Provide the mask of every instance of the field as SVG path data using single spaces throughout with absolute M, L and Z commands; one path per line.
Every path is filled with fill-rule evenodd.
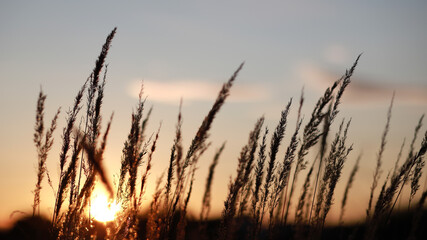
M 146 109 L 147 94 L 142 83 L 138 101 L 131 116 L 131 125 L 122 152 L 120 173 L 115 184 L 111 184 L 111 177 L 106 174 L 103 158 L 114 116 L 101 116 L 107 72 L 105 61 L 116 32 L 115 28 L 107 37 L 92 72 L 75 97 L 74 104 L 66 113 L 67 124 L 62 131 L 59 165 L 60 176 L 58 182 L 52 182 L 45 162 L 52 147 L 60 108 L 49 123 L 45 122 L 45 94 L 41 89 L 36 106 L 36 114 L 33 140 L 37 151 L 37 179 L 35 183 L 32 213 L 15 223 L 12 229 L 0 235 L 6 239 L 363 239 L 421 239 L 427 236 L 425 228 L 426 216 L 424 209 L 427 191 L 421 188 L 427 148 L 427 132 L 422 132 L 424 114 L 420 118 L 408 145 L 403 144 L 392 169 L 384 169 L 383 165 L 394 101 L 394 95 L 391 99 L 382 134 L 378 137 L 379 147 L 370 188 L 369 202 L 366 209 L 360 209 L 366 216 L 365 222 L 357 225 L 348 225 L 343 221 L 348 200 L 356 193 L 352 192 L 352 184 L 357 180 L 362 154 L 353 166 L 347 166 L 347 160 L 350 153 L 354 154 L 352 142 L 347 141 L 352 119 L 340 119 L 340 104 L 359 62 L 364 60 L 362 55 L 357 56 L 352 66 L 321 95 L 309 114 L 304 115 L 300 112 L 304 104 L 304 91 L 295 99 L 291 98 L 280 114 L 280 119 L 275 127 L 268 128 L 262 115 L 254 124 L 253 130 L 248 133 L 247 142 L 241 149 L 235 174 L 230 180 L 220 220 L 210 218 L 212 185 L 215 181 L 215 169 L 226 143 L 219 147 L 210 165 L 203 196 L 202 205 L 197 217 L 189 217 L 188 210 L 200 158 L 211 145 L 209 138 L 212 124 L 230 94 L 230 90 L 244 67 L 243 62 L 223 85 L 187 149 L 183 146 L 181 106 L 177 117 L 174 144 L 168 149 L 158 149 L 156 145 L 160 135 L 161 124 L 157 132 L 148 133 L 146 127 L 150 119 L 151 109 Z M 52 215 L 47 219 L 40 214 L 41 191 L 46 180 L 56 194 Z M 152 162 L 156 161 L 156 151 L 170 151 L 168 167 L 162 176 L 150 176 Z M 340 209 L 339 224 L 327 224 L 327 217 L 333 205 L 338 205 Z M 410 193 L 407 211 L 397 210 L 396 205 L 402 196 L 404 187 Z M 94 190 L 96 184 L 102 184 L 108 192 L 106 199 L 95 199 Z M 297 112 L 296 125 L 287 124 L 290 111 Z M 156 185 L 156 192 L 151 196 L 147 196 L 147 184 Z M 345 192 L 336 191 L 338 182 L 346 183 Z M 348 176 L 342 174 L 343 166 L 353 168 Z M 150 209 L 144 213 L 141 206 L 149 201 Z M 333 201 L 337 195 L 342 196 L 342 202 Z M 288 145 L 284 143 L 284 137 L 289 137 Z

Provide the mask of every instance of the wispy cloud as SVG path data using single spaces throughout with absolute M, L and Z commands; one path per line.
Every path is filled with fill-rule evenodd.
M 323 53 L 325 60 L 331 63 L 336 64 L 342 65 L 347 63 L 349 59 L 349 54 L 348 50 L 344 45 L 340 44 L 331 44 L 325 48 Z
M 359 105 L 373 104 L 387 102 L 389 101 L 394 90 L 396 93 L 396 103 L 400 104 L 421 105 L 427 105 L 427 85 L 422 85 L 416 86 L 403 83 L 395 84 L 397 83 L 386 83 L 378 81 L 374 79 L 362 78 L 358 77 L 357 71 L 353 77 L 352 82 L 349 86 L 344 95 L 344 101 L 350 104 Z M 305 84 L 308 88 L 323 92 L 334 81 L 340 77 L 341 75 L 331 72 L 313 64 L 305 63 L 298 66 L 297 71 L 297 75 Z
M 185 103 L 199 101 L 211 101 L 215 99 L 223 83 L 216 83 L 199 80 L 185 80 L 163 81 L 148 79 L 146 80 L 132 80 L 128 86 L 128 93 L 134 97 L 138 97 L 141 81 L 143 84 L 144 92 L 150 101 L 154 101 L 171 104 L 179 104 L 181 97 Z M 253 102 L 265 100 L 270 96 L 270 91 L 261 85 L 255 84 L 236 84 L 231 90 L 231 94 L 228 101 L 239 102 Z

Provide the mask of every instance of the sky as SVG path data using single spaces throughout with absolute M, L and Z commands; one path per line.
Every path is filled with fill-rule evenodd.
M 148 132 L 155 132 L 162 122 L 158 148 L 155 154 L 146 199 L 148 206 L 156 180 L 166 168 L 173 140 L 180 99 L 183 98 L 183 145 L 187 147 L 211 106 L 222 83 L 228 79 L 241 63 L 246 62 L 231 91 L 231 96 L 215 119 L 210 136 L 211 147 L 200 160 L 196 177 L 195 190 L 190 202 L 190 211 L 198 217 L 209 165 L 216 149 L 226 140 L 226 147 L 217 168 L 212 191 L 212 217 L 220 215 L 230 178 L 235 175 L 238 155 L 257 119 L 264 114 L 268 128 L 274 130 L 283 109 L 290 98 L 298 99 L 302 88 L 306 99 L 302 114 L 308 118 L 316 101 L 327 87 L 350 67 L 358 55 L 362 54 L 351 84 L 344 94 L 340 114 L 332 130 L 342 118 L 352 119 L 348 138 L 354 145 L 354 151 L 350 154 L 343 171 L 343 180 L 338 184 L 335 202 L 329 217 L 331 222 L 336 221 L 343 188 L 357 155 L 363 151 L 363 157 L 346 214 L 348 222 L 363 219 L 381 136 L 385 124 L 387 109 L 394 91 L 395 98 L 382 178 L 392 168 L 403 139 L 409 142 L 419 118 L 427 109 L 427 29 L 427 2 L 423 1 L 205 1 L 57 1 L 1 1 L 0 6 L 0 198 L 0 227 L 6 226 L 14 219 L 31 212 L 36 175 L 37 154 L 33 142 L 36 102 L 40 87 L 47 96 L 45 114 L 49 122 L 58 107 L 62 108 L 52 150 L 46 163 L 56 187 L 59 171 L 59 156 L 61 133 L 65 123 L 65 113 L 72 104 L 75 95 L 90 74 L 105 38 L 114 27 L 118 28 L 107 59 L 108 73 L 103 109 L 104 125 L 113 111 L 114 117 L 105 155 L 106 168 L 113 181 L 119 172 L 122 147 L 129 131 L 131 114 L 137 103 L 137 94 L 142 81 L 148 107 L 153 106 Z M 54 199 L 52 190 L 44 181 L 42 191 L 41 211 L 51 217 Z M 290 109 L 289 126 L 296 124 L 296 104 Z M 288 129 L 279 155 L 280 159 L 291 137 Z

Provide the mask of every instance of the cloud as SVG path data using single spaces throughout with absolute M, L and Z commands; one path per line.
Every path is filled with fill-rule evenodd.
M 326 47 L 323 54 L 326 61 L 327 61 L 330 63 L 337 64 L 341 65 L 347 63 L 349 59 L 349 55 L 348 51 L 343 45 L 339 44 L 334 44 L 327 47 Z
M 149 79 L 147 80 L 142 80 L 145 95 L 147 95 L 149 100 L 159 102 L 171 104 L 179 104 L 181 97 L 185 103 L 199 101 L 212 101 L 216 98 L 218 93 L 222 86 L 222 83 L 216 83 L 199 80 L 185 80 L 163 81 Z M 239 84 L 232 87 L 229 101 L 236 102 L 254 102 L 267 99 L 270 95 L 269 91 L 261 85 L 253 84 Z M 134 97 L 138 97 L 141 84 L 141 80 L 133 80 L 128 86 L 128 93 Z
M 394 90 L 396 93 L 396 103 L 400 104 L 421 105 L 427 105 L 427 85 L 416 86 L 403 83 L 397 84 L 384 83 L 379 81 L 374 81 L 376 79 L 358 78 L 357 73 L 352 77 L 352 81 L 342 99 L 349 104 L 357 105 L 361 105 L 381 103 L 389 101 Z M 322 92 L 336 80 L 342 76 L 312 64 L 306 63 L 299 66 L 296 71 L 298 76 L 305 84 L 309 88 L 317 91 Z

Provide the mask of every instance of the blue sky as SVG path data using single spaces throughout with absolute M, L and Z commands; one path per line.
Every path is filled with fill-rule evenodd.
M 211 138 L 213 146 L 201 163 L 196 184 L 202 188 L 209 163 L 215 149 L 224 141 L 228 141 L 214 187 L 213 214 L 221 210 L 229 177 L 234 174 L 238 153 L 257 118 L 264 114 L 270 129 L 274 128 L 282 109 L 291 97 L 298 98 L 303 85 L 307 101 L 303 111 L 308 116 L 315 101 L 331 81 L 339 77 L 353 62 L 359 53 L 363 53 L 352 82 L 343 100 L 341 117 L 353 118 L 350 134 L 356 148 L 344 172 L 344 178 L 359 151 L 364 151 L 367 160 L 362 161 L 361 183 L 355 186 L 367 192 L 373 171 L 374 161 L 392 92 L 397 92 L 391 127 L 388 156 L 393 160 L 404 137 L 409 139 L 420 115 L 427 111 L 427 29 L 427 2 L 422 1 L 229 1 L 129 1 L 125 3 L 115 1 L 1 1 L 0 6 L 0 109 L 2 113 L 0 128 L 0 190 L 11 193 L 0 196 L 0 220 L 7 219 L 12 210 L 27 211 L 31 206 L 33 186 L 35 182 L 36 155 L 32 140 L 36 98 L 41 85 L 47 96 L 46 114 L 49 119 L 60 105 L 63 109 L 55 142 L 47 164 L 53 176 L 57 175 L 57 158 L 60 145 L 60 133 L 65 121 L 64 113 L 72 103 L 74 97 L 89 74 L 106 36 L 115 27 L 119 27 L 108 58 L 109 68 L 103 112 L 105 120 L 113 111 L 115 115 L 106 158 L 111 175 L 118 172 L 121 151 L 130 123 L 130 114 L 136 103 L 135 92 L 143 79 L 149 104 L 155 107 L 150 125 L 152 132 L 164 121 L 159 141 L 160 147 L 150 181 L 154 182 L 166 166 L 168 152 L 172 142 L 179 100 L 183 96 L 184 138 L 188 144 L 215 97 L 219 87 L 244 60 L 245 65 L 232 90 L 230 100 L 221 111 L 213 127 Z M 46 184 L 42 205 L 48 213 L 52 194 Z M 199 209 L 202 193 L 196 193 L 192 199 L 195 213 Z M 295 121 L 295 105 L 289 121 Z M 362 210 L 366 203 L 353 202 Z

